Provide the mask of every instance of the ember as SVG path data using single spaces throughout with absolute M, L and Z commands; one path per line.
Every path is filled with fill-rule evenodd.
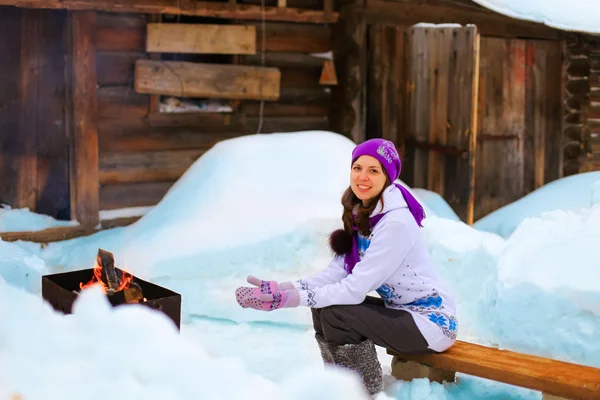
M 72 306 L 80 291 L 93 285 L 101 285 L 110 303 L 114 306 L 133 304 L 140 304 L 164 313 L 174 322 L 179 330 L 181 311 L 181 295 L 170 290 L 143 280 L 114 266 L 114 255 L 107 251 L 99 249 L 94 268 L 69 272 L 42 276 L 42 297 L 51 304 L 55 310 L 68 314 L 72 313 Z

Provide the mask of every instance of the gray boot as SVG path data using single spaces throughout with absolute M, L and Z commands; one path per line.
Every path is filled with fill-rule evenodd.
M 326 342 L 324 336 L 316 332 L 315 337 L 317 342 L 320 350 L 321 356 L 325 365 L 334 363 L 333 362 L 333 360 L 329 347 Z
M 339 346 L 329 346 L 334 364 L 351 369 L 359 374 L 363 381 L 363 385 L 371 396 L 383 390 L 382 368 L 379 362 L 374 344 L 370 339 L 368 339 L 358 344 L 350 344 Z

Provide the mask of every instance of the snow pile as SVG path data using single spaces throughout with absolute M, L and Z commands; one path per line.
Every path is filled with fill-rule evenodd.
M 531 217 L 540 217 L 546 212 L 557 210 L 568 211 L 579 211 L 595 204 L 600 204 L 600 171 L 594 171 L 570 176 L 548 183 L 524 197 L 495 211 L 475 222 L 472 226 L 479 230 L 493 232 L 505 238 L 509 237 L 522 221 Z
M 572 0 L 566 3 L 562 0 L 472 0 L 475 2 L 491 10 L 510 17 L 525 20 L 542 23 L 550 27 L 569 31 L 584 32 L 595 34 L 600 34 L 600 26 L 597 21 L 600 20 L 600 8 L 595 0 Z
M 0 291 L 0 308 L 2 320 L 11 322 L 0 329 L 0 365 L 7 366 L 0 374 L 0 398 L 51 399 L 105 399 L 109 382 L 110 391 L 129 399 L 176 399 L 191 398 L 214 399 L 232 398 L 259 399 L 280 397 L 294 399 L 311 398 L 314 393 L 326 392 L 337 398 L 365 399 L 366 395 L 355 375 L 340 370 L 310 371 L 292 371 L 288 379 L 280 385 L 247 371 L 239 359 L 210 357 L 200 345 L 179 335 L 176 328 L 166 316 L 142 306 L 111 307 L 99 288 L 86 289 L 75 304 L 73 314 L 63 318 L 39 299 L 17 289 L 4 285 Z M 314 385 L 303 385 L 309 379 Z
M 38 293 L 41 289 L 41 276 L 49 272 L 44 261 L 35 255 L 24 249 L 16 244 L 0 240 L 0 285 L 4 282 L 12 285 L 21 287 L 31 293 Z
M 600 343 L 597 339 L 600 335 L 600 245 L 600 204 L 577 213 L 570 211 L 557 211 L 545 214 L 542 218 L 528 219 L 523 222 L 507 242 L 505 248 L 498 261 L 498 292 L 495 300 L 494 317 L 491 326 L 501 347 L 509 348 L 600 367 Z
M 456 221 L 460 221 L 460 219 L 456 213 L 441 195 L 436 192 L 419 188 L 412 188 L 411 191 L 416 198 L 424 207 L 427 217 L 431 216 L 435 216 Z
M 0 232 L 33 231 L 42 230 L 55 227 L 66 226 L 74 226 L 79 224 L 75 221 L 69 221 L 57 220 L 49 216 L 35 213 L 30 211 L 28 208 L 14 209 L 7 205 L 3 205 L 0 208 Z

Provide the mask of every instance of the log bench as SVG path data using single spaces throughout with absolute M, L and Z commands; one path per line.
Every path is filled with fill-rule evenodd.
M 542 392 L 544 400 L 557 399 L 600 400 L 600 369 L 556 360 L 488 347 L 461 341 L 457 341 L 453 347 L 443 353 L 410 355 L 396 353 L 388 349 L 387 353 L 394 356 L 392 362 L 392 375 L 398 379 L 409 381 L 416 378 L 428 378 L 432 381 L 443 382 L 455 382 L 455 372 L 459 372 Z

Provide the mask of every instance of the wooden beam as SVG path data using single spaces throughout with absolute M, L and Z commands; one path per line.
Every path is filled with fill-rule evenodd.
M 191 150 L 180 150 L 145 152 L 123 153 L 114 153 L 102 154 L 100 158 L 100 184 L 134 183 L 143 182 L 175 181 L 207 150 L 203 149 L 193 149 Z
M 84 236 L 88 236 L 103 230 L 126 226 L 132 224 L 141 218 L 141 216 L 135 216 L 133 217 L 124 217 L 101 221 L 100 227 L 88 228 L 80 226 L 67 226 L 50 228 L 38 231 L 0 232 L 0 239 L 7 242 L 24 241 L 46 244 L 52 242 L 62 241 Z
M 99 223 L 99 184 L 98 151 L 96 75 L 95 23 L 96 15 L 95 11 L 78 11 L 70 13 L 70 51 L 72 67 L 72 128 L 71 183 L 71 202 L 72 218 L 78 221 L 84 228 L 93 227 Z
M 407 360 L 447 371 L 459 372 L 543 392 L 543 393 L 573 399 L 598 399 L 600 395 L 600 369 L 546 358 L 483 346 L 462 341 L 457 341 L 450 349 L 442 353 L 434 354 L 418 354 L 413 355 L 399 354 L 388 349 L 388 354 L 395 356 L 399 360 Z
M 138 60 L 136 64 L 135 77 L 135 89 L 139 93 L 168 95 L 182 97 L 203 97 L 228 99 L 278 100 L 280 88 L 280 71 L 275 68 L 269 68 L 234 65 L 166 61 Z
M 142 2 L 131 0 L 98 1 L 94 0 L 0 0 L 0 5 L 34 8 L 79 10 L 90 10 L 112 12 L 152 14 L 160 14 L 183 15 L 242 20 L 261 20 L 264 15 L 264 20 L 315 23 L 335 23 L 338 17 L 337 13 L 326 14 L 322 11 L 293 8 L 265 7 L 263 12 L 261 6 L 256 5 L 232 4 L 224 2 L 216 2 L 196 1 L 192 3 L 191 7 L 179 4 L 180 2 L 169 0 L 146 0 Z
M 149 23 L 147 27 L 146 52 L 178 53 L 215 54 L 256 54 L 256 28 L 253 26 L 235 25 L 201 24 L 157 23 Z
M 496 36 L 516 38 L 520 37 L 558 40 L 562 38 L 561 30 L 551 28 L 539 23 L 514 19 L 491 11 L 478 5 L 453 2 L 446 0 L 422 0 L 418 1 L 406 0 L 367 0 L 364 10 L 364 14 L 368 24 L 390 24 L 411 25 L 419 23 L 454 23 L 463 25 L 470 24 L 476 24 L 482 36 Z

